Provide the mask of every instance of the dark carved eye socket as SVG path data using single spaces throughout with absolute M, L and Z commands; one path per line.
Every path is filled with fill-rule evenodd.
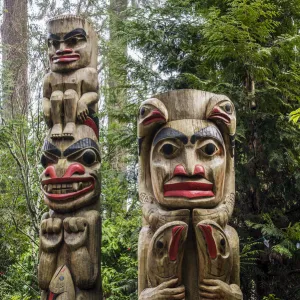
M 159 241 L 158 242 L 157 240 L 156 245 L 158 249 L 162 249 L 164 246 L 163 242 Z
M 227 103 L 220 105 L 220 109 L 221 107 L 226 113 L 231 114 L 232 114 L 233 110 L 232 106 L 231 104 L 227 102 Z
M 210 156 L 214 154 L 218 149 L 215 145 L 216 144 L 210 143 L 207 144 L 203 147 L 201 149 L 203 152 Z
M 144 115 L 146 111 L 145 107 L 142 107 L 140 110 L 140 115 L 143 116 L 144 116 Z
M 90 150 L 86 150 L 82 156 L 82 158 L 83 162 L 87 165 L 92 165 L 97 159 L 96 153 L 93 150 L 89 149 Z
M 223 237 L 220 241 L 221 246 L 223 246 L 224 247 L 226 243 L 224 238 Z
M 225 105 L 225 111 L 229 113 L 230 111 L 231 113 L 231 105 L 229 103 Z
M 43 154 L 41 157 L 41 163 L 44 168 L 45 168 L 49 165 L 56 163 L 56 160 L 54 159 L 52 159 Z
M 162 146 L 161 151 L 162 151 L 164 155 L 169 156 L 173 154 L 177 149 L 174 145 L 168 143 L 166 144 L 165 144 Z

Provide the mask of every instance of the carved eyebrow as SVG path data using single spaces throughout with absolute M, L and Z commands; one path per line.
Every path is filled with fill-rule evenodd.
M 182 133 L 174 129 L 170 128 L 163 128 L 156 136 L 153 141 L 153 145 L 155 146 L 158 142 L 162 140 L 171 138 L 174 139 L 178 139 L 185 144 L 189 143 L 188 142 L 188 137 Z
M 43 145 L 42 150 L 42 151 L 47 152 L 50 154 L 51 154 L 57 157 L 61 157 L 61 153 L 60 149 L 58 149 L 55 145 L 51 144 L 48 140 L 46 140 Z
M 58 41 L 60 41 L 60 37 L 59 36 L 55 34 L 49 33 L 47 39 L 48 37 L 48 41 L 50 39 Z
M 63 38 L 63 40 L 66 40 L 74 36 L 78 35 L 82 35 L 86 37 L 87 35 L 84 29 L 80 28 L 77 28 L 73 30 L 66 34 Z
M 223 138 L 221 134 L 217 128 L 212 126 L 210 126 L 205 128 L 204 128 L 197 132 L 192 135 L 191 139 L 191 143 L 194 144 L 195 144 L 196 141 L 202 138 L 208 137 L 213 138 L 217 140 L 222 144 L 224 144 Z
M 64 156 L 67 157 L 74 153 L 75 153 L 86 148 L 94 148 L 100 156 L 100 151 L 98 146 L 96 142 L 93 140 L 89 138 L 85 138 L 78 141 L 67 148 L 63 153 Z

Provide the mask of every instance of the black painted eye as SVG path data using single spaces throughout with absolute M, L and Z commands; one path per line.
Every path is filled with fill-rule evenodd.
M 227 102 L 227 103 L 220 105 L 220 109 L 221 107 L 226 113 L 231 114 L 232 114 L 233 110 L 232 106 L 231 104 Z
M 202 147 L 201 150 L 206 154 L 210 156 L 211 156 L 216 153 L 218 149 L 215 144 L 211 143 L 208 143 Z
M 168 143 L 167 143 L 163 145 L 161 149 L 161 150 L 165 156 L 169 156 L 175 153 L 178 148 L 172 144 Z
M 221 246 L 223 246 L 224 247 L 226 243 L 225 239 L 223 237 L 220 241 Z
M 96 153 L 93 150 L 89 149 L 90 150 L 86 150 L 82 156 L 82 158 L 83 162 L 87 165 L 92 165 L 97 159 Z
M 231 105 L 230 104 L 226 104 L 225 107 L 225 111 L 229 113 L 230 111 L 231 113 Z
M 41 157 L 41 160 L 40 161 L 43 167 L 46 168 L 48 166 L 57 162 L 57 160 L 55 159 L 50 158 L 43 154 Z
M 145 107 L 142 107 L 140 110 L 140 115 L 143 116 L 144 116 L 144 115 L 146 111 Z
M 156 245 L 158 249 L 162 249 L 164 246 L 163 242 L 159 241 L 158 242 L 157 240 Z

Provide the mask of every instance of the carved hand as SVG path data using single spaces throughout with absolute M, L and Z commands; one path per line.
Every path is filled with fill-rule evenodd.
M 236 285 L 235 284 L 229 285 L 226 283 L 220 280 L 210 279 L 204 279 L 202 284 L 200 284 L 200 292 L 201 300 L 217 299 L 222 300 L 242 300 L 243 298 L 240 288 Z
M 41 221 L 41 245 L 42 249 L 46 252 L 52 252 L 56 251 L 59 247 L 61 242 L 62 242 L 63 237 L 62 224 L 62 220 L 58 218 L 48 218 Z
M 226 224 L 227 225 L 229 217 L 225 206 L 221 206 L 215 209 L 195 209 L 194 212 L 194 216 L 193 218 L 195 223 L 208 219 L 212 220 L 218 223 L 221 227 L 225 228 Z
M 87 239 L 88 233 L 88 223 L 86 219 L 81 217 L 69 217 L 65 219 L 64 219 L 63 223 L 64 227 L 64 239 L 66 243 L 70 248 L 70 249 L 74 251 L 81 247 L 85 245 Z
M 48 101 L 44 101 L 43 104 L 43 112 L 45 121 L 48 127 L 50 127 L 52 122 L 51 117 L 51 105 L 49 99 Z
M 185 298 L 185 288 L 183 285 L 176 287 L 175 287 L 178 282 L 178 279 L 173 279 L 168 281 L 161 284 L 154 288 L 148 288 L 142 291 L 139 297 L 139 300 L 169 300 L 173 299 L 180 300 L 184 300 Z
M 80 101 L 79 99 L 77 106 L 77 116 L 78 120 L 82 122 L 82 123 L 87 119 L 88 115 L 88 107 L 84 101 Z

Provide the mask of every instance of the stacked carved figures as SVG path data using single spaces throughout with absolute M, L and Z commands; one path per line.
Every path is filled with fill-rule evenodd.
M 47 300 L 97 300 L 101 299 L 100 262 L 101 222 L 99 211 L 100 181 L 99 175 L 100 155 L 98 143 L 98 129 L 99 123 L 95 114 L 98 104 L 98 86 L 96 66 L 97 62 L 97 39 L 95 31 L 87 21 L 77 16 L 58 16 L 48 21 L 48 51 L 51 72 L 45 75 L 43 93 L 43 113 L 50 129 L 43 146 L 42 163 L 45 169 L 41 175 L 40 180 L 45 202 L 51 210 L 43 216 L 41 223 L 40 241 L 39 285 L 42 290 L 42 299 Z
M 138 121 L 140 161 L 139 180 L 139 194 L 143 212 L 143 225 L 139 239 L 139 300 L 154 299 L 167 300 L 171 299 L 202 300 L 210 299 L 237 300 L 243 298 L 239 285 L 239 241 L 236 231 L 227 224 L 233 210 L 235 195 L 234 160 L 234 139 L 236 127 L 236 119 L 234 105 L 226 96 L 193 90 L 179 90 L 158 95 L 143 102 L 140 108 Z

